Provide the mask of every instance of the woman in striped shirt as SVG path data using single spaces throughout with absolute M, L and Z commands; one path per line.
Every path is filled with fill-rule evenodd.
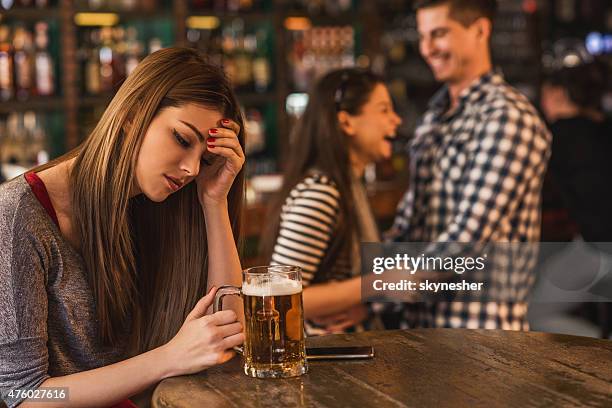
M 361 292 L 359 242 L 374 242 L 379 240 L 378 232 L 361 179 L 368 164 L 391 156 L 391 141 L 401 120 L 394 111 L 388 91 L 381 78 L 370 72 L 356 69 L 343 69 L 328 73 L 318 81 L 309 94 L 309 102 L 292 135 L 292 150 L 287 161 L 283 187 L 277 201 L 272 207 L 272 220 L 263 240 L 263 251 L 269 255 L 272 263 L 295 265 L 302 267 L 305 288 L 303 296 L 307 331 L 309 335 L 356 330 L 366 322 L 367 310 L 361 300 Z

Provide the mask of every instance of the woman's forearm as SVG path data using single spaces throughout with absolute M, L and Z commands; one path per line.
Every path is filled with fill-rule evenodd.
M 240 261 L 233 235 L 229 218 L 227 201 L 220 203 L 205 204 L 203 209 L 205 218 L 207 234 L 208 250 L 208 287 L 225 285 L 229 284 L 237 286 L 241 286 L 242 277 L 241 274 L 242 270 Z M 239 307 L 235 302 L 229 303 L 240 317 L 243 308 Z
M 355 305 L 361 303 L 361 278 L 360 276 L 337 282 L 329 282 L 310 286 L 305 289 L 303 293 L 304 311 L 305 318 L 315 318 L 332 314 L 344 311 Z
M 141 392 L 150 386 L 155 384 L 163 379 L 177 374 L 173 370 L 169 356 L 163 346 L 153 350 L 114 364 L 65 376 L 49 378 L 42 383 L 40 387 L 64 388 L 68 390 L 68 397 L 66 401 L 46 402 L 42 405 L 49 408 L 54 407 L 107 407 L 129 398 Z M 20 407 L 40 407 L 41 403 L 26 400 Z

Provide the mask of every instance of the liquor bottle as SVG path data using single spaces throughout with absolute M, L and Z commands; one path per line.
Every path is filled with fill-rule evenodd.
M 49 161 L 49 155 L 47 147 L 47 134 L 42 125 L 43 116 L 30 111 L 29 111 L 24 114 L 24 124 L 26 128 L 26 133 L 29 137 L 26 147 L 26 155 L 28 167 L 38 165 L 42 165 Z
M 14 71 L 13 66 L 13 51 L 11 43 L 9 41 L 10 32 L 9 27 L 4 25 L 0 27 L 0 101 L 6 101 L 12 99 L 14 95 L 13 76 Z
M 355 64 L 355 51 L 354 30 L 351 26 L 346 26 L 340 29 L 339 28 L 340 37 L 341 67 L 349 67 Z
M 127 52 L 126 31 L 121 25 L 116 27 L 112 28 L 112 44 L 113 56 L 112 60 L 113 70 L 113 87 L 122 82 L 126 76 L 126 62 Z
M 15 95 L 18 100 L 25 100 L 29 97 L 33 87 L 33 74 L 32 74 L 34 63 L 32 49 L 32 42 L 31 33 L 19 24 L 14 30 L 13 40 L 14 58 L 15 91 Z
M 141 43 L 137 39 L 137 31 L 135 27 L 128 27 L 126 31 L 127 41 L 126 57 L 125 66 L 126 75 L 129 76 L 137 66 L 139 62 L 142 51 L 142 47 Z
M 234 59 L 235 58 L 234 54 L 237 47 L 237 40 L 233 25 L 233 23 L 223 28 L 221 40 L 221 47 L 223 58 L 223 67 L 226 74 L 231 83 L 235 85 L 237 81 L 237 65 Z
M 101 80 L 100 57 L 99 40 L 100 42 L 99 30 L 92 30 L 90 33 L 91 48 L 88 54 L 85 65 L 85 88 L 87 93 L 91 95 L 98 95 L 101 91 Z
M 13 113 L 9 115 L 7 122 L 7 145 L 4 146 L 8 150 L 6 153 L 8 157 L 8 162 L 14 164 L 24 167 L 28 167 L 27 150 L 27 130 L 24 123 L 24 113 Z
M 314 79 L 333 69 L 353 66 L 355 62 L 354 49 L 354 31 L 352 27 L 329 26 L 325 27 L 315 27 L 311 29 L 294 33 L 290 60 L 294 85 L 298 91 L 306 91 Z
M 35 26 L 35 41 L 36 49 L 34 61 L 35 68 L 36 94 L 43 96 L 52 96 L 55 92 L 55 84 L 54 65 L 51 56 L 47 50 L 49 40 L 48 33 L 48 25 L 44 22 L 38 22 Z
M 224 45 L 224 38 L 218 30 L 202 30 L 200 33 L 200 39 L 198 43 L 198 48 L 206 52 L 207 55 L 209 55 L 212 63 L 219 66 L 223 66 L 225 57 L 223 49 Z
M 256 54 L 253 63 L 253 75 L 254 87 L 256 92 L 265 92 L 269 90 L 271 79 L 271 70 L 269 58 L 267 51 L 267 33 L 265 29 L 259 29 L 256 34 Z
M 12 112 L 7 116 L 2 139 L 2 148 L 0 151 L 0 161 L 4 163 L 17 164 L 21 162 L 21 153 L 22 149 L 16 138 L 17 134 L 23 133 L 19 127 L 19 113 Z
M 304 56 L 307 49 L 305 39 L 306 41 L 307 32 L 295 31 L 293 34 L 293 38 L 289 58 L 290 63 L 292 70 L 292 78 L 294 86 L 297 90 L 305 90 L 308 86 L 309 67 Z
M 112 27 L 103 27 L 100 32 L 101 46 L 99 51 L 100 71 L 100 91 L 103 93 L 107 93 L 112 92 L 114 81 L 114 74 L 112 40 Z
M 32 167 L 36 165 L 43 164 L 49 160 L 49 155 L 47 152 L 47 135 L 44 129 L 41 125 L 42 116 L 32 111 L 22 112 L 14 112 L 9 114 L 5 123 L 0 123 L 0 129 L 2 129 L 2 137 L 0 141 L 0 162 L 8 163 L 22 167 L 24 170 Z
M 255 108 L 251 108 L 246 111 L 245 129 L 248 136 L 248 140 L 246 144 L 245 154 L 249 156 L 253 154 L 258 153 L 264 150 L 266 146 L 265 129 L 265 124 L 261 112 Z
M 241 29 L 237 34 L 237 46 L 235 52 L 234 60 L 236 67 L 235 85 L 237 89 L 249 91 L 253 80 L 253 62 L 251 53 L 253 50 L 254 36 L 250 35 L 245 35 Z

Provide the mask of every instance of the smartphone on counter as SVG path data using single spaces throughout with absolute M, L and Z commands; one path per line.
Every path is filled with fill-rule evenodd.
M 346 346 L 342 347 L 307 347 L 306 350 L 307 360 L 326 360 L 349 359 L 369 359 L 374 357 L 374 350 L 372 346 Z

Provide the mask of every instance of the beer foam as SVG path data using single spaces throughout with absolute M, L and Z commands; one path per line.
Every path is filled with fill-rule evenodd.
M 269 277 L 261 282 L 253 281 L 242 284 L 242 294 L 249 296 L 280 296 L 296 294 L 302 291 L 302 286 L 301 282 L 283 277 L 274 276 L 270 279 Z

